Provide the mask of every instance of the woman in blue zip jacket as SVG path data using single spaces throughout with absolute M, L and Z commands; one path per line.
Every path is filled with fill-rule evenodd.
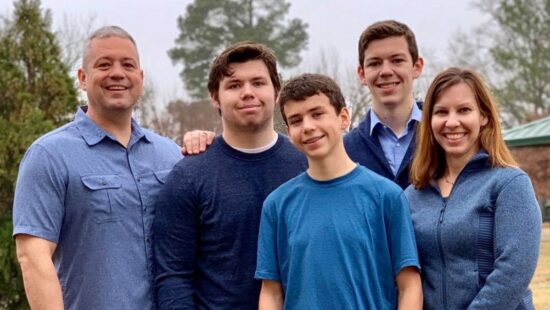
M 406 191 L 410 204 L 421 265 L 425 309 L 534 309 L 531 292 L 528 287 L 535 270 L 539 252 L 542 219 L 540 211 L 530 179 L 517 165 L 502 138 L 497 106 L 482 78 L 474 71 L 457 68 L 449 68 L 438 75 L 430 85 L 424 105 L 416 152 L 411 169 L 411 184 Z

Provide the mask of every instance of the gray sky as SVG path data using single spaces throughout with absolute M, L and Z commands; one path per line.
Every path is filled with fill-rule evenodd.
M 446 62 L 448 38 L 458 29 L 467 30 L 480 23 L 486 17 L 471 7 L 471 1 L 462 0 L 454 1 L 430 0 L 419 1 L 413 0 L 318 0 L 314 1 L 302 0 L 291 0 L 289 17 L 298 17 L 307 22 L 310 39 L 307 51 L 302 53 L 304 61 L 298 70 L 304 71 L 316 64 L 320 50 L 336 51 L 342 64 L 354 68 L 357 63 L 357 43 L 359 35 L 366 26 L 376 21 L 387 19 L 395 19 L 405 23 L 415 32 L 420 51 L 425 57 L 426 62 Z M 164 102 L 177 98 L 186 98 L 182 83 L 178 75 L 183 66 L 172 64 L 166 52 L 174 46 L 174 40 L 180 34 L 177 25 L 177 17 L 183 14 L 190 0 L 159 0 L 155 1 L 135 0 L 42 0 L 42 7 L 50 9 L 53 15 L 54 29 L 58 28 L 64 17 L 74 20 L 85 20 L 90 16 L 95 16 L 94 28 L 109 24 L 119 25 L 131 33 L 137 41 L 142 65 L 147 79 L 151 80 L 157 92 L 158 100 Z M 4 15 L 12 11 L 13 5 L 11 0 L 2 0 L 0 6 L 0 14 Z

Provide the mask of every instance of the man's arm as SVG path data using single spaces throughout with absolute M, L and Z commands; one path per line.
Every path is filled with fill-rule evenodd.
M 279 310 L 283 309 L 283 303 L 284 299 L 283 294 L 283 290 L 280 282 L 271 280 L 262 280 L 262 286 L 260 294 L 259 305 L 259 310 Z
M 152 228 L 153 234 L 153 285 L 156 309 L 195 309 L 194 294 L 195 290 L 194 281 L 199 235 L 199 207 L 197 197 L 192 185 L 196 178 L 189 167 L 180 162 L 174 168 L 168 177 L 166 182 L 159 193 L 155 207 L 156 213 Z
M 198 154 L 204 152 L 208 146 L 212 143 L 215 137 L 215 133 L 210 131 L 194 130 L 184 134 L 183 141 L 183 145 L 181 151 L 183 155 L 189 155 Z
M 398 309 L 422 309 L 423 303 L 423 297 L 420 274 L 416 267 L 405 267 L 398 273 L 396 277 L 396 281 L 398 289 Z
M 63 309 L 64 307 L 61 288 L 53 262 L 52 257 L 57 245 L 53 242 L 26 234 L 20 234 L 15 237 L 17 256 L 18 260 L 21 266 L 25 290 L 30 306 L 33 310 L 38 309 Z

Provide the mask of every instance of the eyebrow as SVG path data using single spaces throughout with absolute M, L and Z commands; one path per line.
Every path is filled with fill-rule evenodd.
M 306 114 L 317 111 L 318 110 L 323 110 L 325 109 L 321 106 L 315 106 L 305 112 L 304 114 Z M 302 114 L 297 113 L 289 116 L 288 115 L 287 119 L 291 120 L 290 119 L 298 117 L 302 115 Z

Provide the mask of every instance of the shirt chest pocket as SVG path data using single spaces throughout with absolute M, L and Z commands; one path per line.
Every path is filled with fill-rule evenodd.
M 86 213 L 90 215 L 93 220 L 97 223 L 111 222 L 120 220 L 113 214 L 114 202 L 114 198 L 122 188 L 120 177 L 117 175 L 89 175 L 87 176 L 81 176 L 81 180 L 85 188 L 85 194 L 82 203 L 87 206 Z

